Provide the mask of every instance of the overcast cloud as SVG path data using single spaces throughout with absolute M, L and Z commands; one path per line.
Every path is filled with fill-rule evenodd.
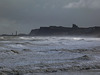
M 70 28 L 73 23 L 79 24 L 78 25 L 81 27 L 98 26 L 100 26 L 100 0 L 0 0 L 0 34 L 5 33 L 11 33 L 16 31 L 16 30 L 20 33 L 29 33 L 31 29 L 39 28 L 41 26 L 48 26 L 52 25 L 61 26 L 70 26 Z
M 64 6 L 64 8 L 100 8 L 100 0 L 80 0 L 76 2 L 72 2 L 67 5 Z

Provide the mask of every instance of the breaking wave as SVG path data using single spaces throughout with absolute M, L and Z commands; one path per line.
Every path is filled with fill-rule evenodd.
M 12 37 L 8 36 L 10 37 L 0 37 L 0 74 L 2 73 L 10 75 L 15 75 L 20 74 L 18 75 L 23 75 L 27 73 L 44 73 L 61 72 L 75 71 L 92 70 L 99 69 L 100 71 L 100 38 L 91 38 L 73 37 L 18 37 L 16 36 Z

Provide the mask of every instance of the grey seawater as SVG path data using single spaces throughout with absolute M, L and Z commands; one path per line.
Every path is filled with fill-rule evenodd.
M 88 73 L 95 72 L 99 75 L 100 69 L 100 38 L 92 38 L 74 37 L 27 37 L 10 36 L 6 36 L 4 37 L 0 37 L 0 74 L 3 75 L 3 74 L 10 75 L 35 75 L 49 74 L 47 73 L 54 75 L 62 75 L 62 73 L 66 75 L 66 74 L 71 75 L 72 75 L 73 72 L 76 72 L 76 75 L 83 75 L 85 70 L 85 73 L 88 75 Z M 78 72 L 81 71 L 81 73 Z

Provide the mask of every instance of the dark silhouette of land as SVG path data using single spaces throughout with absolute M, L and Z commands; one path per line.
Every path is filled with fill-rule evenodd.
M 85 28 L 79 27 L 75 24 L 73 24 L 72 27 L 67 27 L 57 26 L 43 27 L 38 28 L 40 29 L 36 29 L 30 30 L 32 31 L 28 34 L 31 36 L 93 36 L 100 37 L 100 27 L 94 26 L 96 27 L 91 27 Z
M 93 37 L 100 37 L 100 27 L 98 26 L 85 28 L 81 27 L 79 27 L 75 24 L 73 24 L 72 27 L 68 27 L 58 26 L 53 26 L 45 27 L 41 27 L 38 29 L 32 29 L 30 33 L 28 34 L 27 34 L 22 33 L 18 34 L 17 30 L 14 35 L 13 32 L 11 35 L 7 34 L 3 34 L 0 36 L 85 36 L 90 37 L 88 36 Z

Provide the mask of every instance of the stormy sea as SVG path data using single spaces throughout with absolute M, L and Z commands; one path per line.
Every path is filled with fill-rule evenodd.
M 100 38 L 80 37 L 38 37 L 40 36 L 34 37 L 36 36 L 31 37 L 27 36 L 23 37 L 19 36 L 1 36 L 0 39 L 0 75 L 84 75 L 85 72 L 85 75 L 100 75 Z

